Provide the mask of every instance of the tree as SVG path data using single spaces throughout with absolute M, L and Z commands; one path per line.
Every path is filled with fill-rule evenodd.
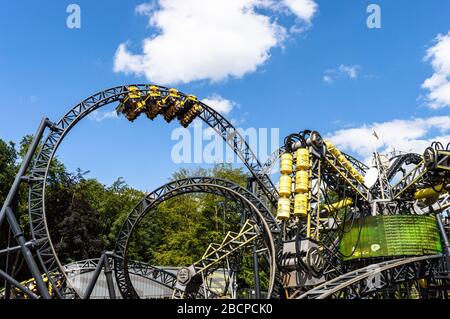
M 165 266 L 186 266 L 199 260 L 206 250 L 210 243 L 220 243 L 228 231 L 238 231 L 240 227 L 240 208 L 236 203 L 228 201 L 224 198 L 210 194 L 186 194 L 171 199 L 161 204 L 144 218 L 135 231 L 135 235 L 130 242 L 129 253 L 130 258 L 137 259 L 156 265 Z M 207 176 L 226 179 L 234 182 L 242 186 L 246 185 L 247 177 L 240 168 L 235 169 L 225 164 L 219 164 L 210 169 L 195 169 L 191 170 L 181 169 L 172 175 L 172 180 L 196 176 L 201 177 Z
M 131 188 L 122 178 L 118 178 L 112 185 L 106 186 L 95 179 L 85 177 L 87 173 L 79 169 L 71 174 L 58 159 L 54 158 L 50 165 L 46 189 L 46 217 L 52 241 L 62 263 L 89 258 L 99 257 L 102 250 L 113 250 L 116 238 L 123 223 L 133 208 L 145 196 L 144 192 Z M 220 243 L 228 231 L 238 231 L 240 227 L 240 207 L 235 203 L 211 194 L 186 194 L 164 202 L 144 218 L 136 229 L 128 250 L 129 258 L 146 262 L 156 265 L 177 266 L 188 266 L 201 258 L 210 243 Z M 8 144 L 0 139 L 0 198 L 3 202 L 18 169 L 17 159 L 24 157 L 32 140 L 32 136 L 26 136 L 21 140 L 18 152 L 12 142 Z M 208 176 L 229 180 L 245 187 L 248 178 L 241 168 L 236 169 L 226 164 L 218 164 L 210 169 L 197 168 L 192 170 L 182 169 L 172 175 L 171 180 L 197 176 Z M 15 210 L 29 239 L 28 210 L 28 185 L 23 184 L 18 195 Z M 251 280 L 250 269 L 245 269 L 243 282 Z M 16 272 L 20 271 L 21 258 L 19 253 L 16 257 Z M 18 276 L 27 280 L 30 275 L 24 271 Z M 5 233 L 2 230 L 2 248 L 6 242 Z M 246 261 L 243 267 L 248 268 Z M 33 157 L 31 167 L 35 161 Z
M 9 144 L 0 139 L 0 203 L 3 203 L 5 200 L 15 176 L 16 172 L 16 166 L 17 154 L 14 143 L 10 142 Z
M 15 145 L 11 142 L 7 143 L 0 139 L 0 205 L 3 205 L 10 188 L 13 182 L 16 172 L 16 167 L 17 153 L 15 149 Z M 7 242 L 11 240 L 11 237 L 5 222 L 0 229 L 0 243 L 1 247 L 6 246 Z M 3 257 L 0 263 L 0 267 L 4 267 L 6 261 Z

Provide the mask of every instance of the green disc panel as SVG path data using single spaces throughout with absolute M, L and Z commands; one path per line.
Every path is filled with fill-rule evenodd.
M 442 249 L 440 237 L 435 217 L 428 216 L 406 215 L 392 215 L 390 216 L 372 216 L 365 218 L 361 221 L 355 220 L 350 231 L 343 235 L 340 245 L 340 251 L 345 257 L 342 259 L 347 260 L 366 258 L 397 256 L 412 256 L 442 253 Z M 351 224 L 346 224 L 346 230 L 350 228 Z M 359 241 L 357 240 L 361 229 Z M 353 255 L 348 256 L 354 251 Z

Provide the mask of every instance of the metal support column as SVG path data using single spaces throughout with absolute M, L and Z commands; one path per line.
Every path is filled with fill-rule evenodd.
M 89 299 L 91 295 L 101 273 L 103 267 L 105 263 L 105 259 L 107 262 L 107 258 L 105 254 L 102 254 L 101 258 L 100 258 L 96 268 L 87 288 L 84 296 L 83 299 Z
M 446 267 L 447 267 L 446 271 L 450 271 L 450 245 L 444 226 L 442 222 L 442 215 L 440 214 L 439 213 L 436 217 L 438 226 L 439 228 L 440 234 L 444 244 L 446 261 Z
M 0 256 L 2 256 L 9 253 L 13 253 L 21 250 L 21 246 L 18 245 L 13 247 L 8 247 L 2 250 L 0 250 Z M 29 247 L 33 247 L 35 244 L 35 242 L 31 241 L 27 242 L 26 242 L 25 246 L 29 248 Z
M 6 260 L 5 271 L 7 275 L 11 274 L 12 268 L 12 260 L 11 253 L 9 250 L 6 255 Z M 5 288 L 4 299 L 10 299 L 11 295 L 11 283 L 7 280 L 5 280 Z M 8 249 L 11 245 L 11 240 L 12 238 L 11 229 L 8 229 Z
M 104 254 L 106 257 L 104 261 L 104 271 L 106 278 L 107 285 L 110 299 L 116 299 L 116 295 L 114 285 L 112 276 L 112 272 L 109 261 L 109 257 L 113 257 L 113 254 L 109 252 Z
M 254 269 L 255 295 L 256 299 L 261 299 L 260 281 L 259 272 L 258 256 L 257 247 L 257 241 L 254 241 L 253 248 L 253 263 Z
M 254 276 L 254 280 L 255 298 L 257 299 L 261 299 L 261 293 L 260 284 L 259 271 L 258 256 L 257 247 L 257 243 L 258 242 L 254 241 L 253 246 L 253 260 Z M 251 177 L 247 179 L 247 189 L 252 193 L 256 195 L 257 190 L 257 186 L 256 181 L 253 177 Z
M 46 118 L 42 119 L 42 120 L 30 146 L 25 156 L 11 188 L 0 211 L 0 224 L 1 226 L 6 215 L 6 210 L 8 207 L 12 207 L 13 202 L 19 190 L 22 179 L 25 175 L 29 166 L 33 156 L 37 148 L 45 130 L 50 124 L 49 120 Z
M 20 284 L 20 283 L 10 276 L 5 272 L 1 270 L 0 271 L 0 278 L 2 278 L 6 281 L 10 283 L 20 290 L 26 294 L 31 298 L 29 299 L 38 299 L 38 296 L 32 292 L 26 287 Z
M 30 271 L 36 282 L 39 291 L 42 297 L 46 299 L 50 299 L 51 297 L 48 291 L 47 287 L 44 282 L 42 276 L 38 267 L 31 252 L 27 246 L 23 233 L 11 208 L 7 207 L 5 210 L 6 217 L 8 221 L 14 237 L 19 245 L 21 246 L 21 251 L 24 258 Z

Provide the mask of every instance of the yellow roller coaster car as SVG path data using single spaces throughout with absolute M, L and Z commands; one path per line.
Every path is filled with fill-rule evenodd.
M 169 90 L 168 94 L 163 100 L 163 102 L 166 106 L 164 114 L 164 119 L 168 122 L 172 121 L 176 116 L 177 113 L 181 107 L 180 95 L 178 90 L 172 88 L 170 89 Z
M 202 106 L 199 104 L 195 104 L 183 117 L 180 121 L 180 124 L 185 128 L 187 128 L 192 122 L 203 110 Z
M 192 95 L 188 95 L 180 104 L 180 107 L 177 114 L 177 119 L 180 120 L 184 117 L 185 114 L 197 104 L 198 104 L 198 100 L 196 96 Z
M 152 120 L 156 118 L 157 115 L 161 114 L 165 106 L 161 98 L 162 97 L 161 92 L 157 86 L 150 86 L 150 88 L 149 92 L 144 101 L 146 106 L 146 110 L 145 112 L 148 118 Z
M 36 280 L 33 278 L 26 281 L 21 282 L 21 286 L 22 285 L 26 287 L 32 292 L 38 295 L 39 295 L 39 292 L 37 286 Z M 52 298 L 55 297 L 55 293 L 54 288 L 51 282 L 48 278 L 46 274 L 45 273 L 42 277 L 42 278 L 47 287 L 49 293 Z M 55 284 L 55 286 L 57 289 L 61 288 L 62 284 L 62 277 L 61 275 L 56 273 L 57 274 L 50 274 L 50 276 Z M 14 288 L 13 292 L 15 296 L 16 299 L 29 299 L 29 296 L 17 288 Z
M 145 111 L 145 103 L 142 99 L 142 95 L 140 91 L 137 87 L 133 86 L 127 87 L 128 92 L 124 99 L 120 103 L 116 110 L 119 113 L 124 113 L 128 120 L 133 122 L 141 113 Z

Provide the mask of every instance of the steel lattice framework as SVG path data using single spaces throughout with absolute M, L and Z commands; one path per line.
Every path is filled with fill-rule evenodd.
M 40 243 L 36 250 L 36 254 L 44 273 L 48 274 L 52 271 L 64 271 L 53 246 L 48 228 L 45 204 L 45 195 L 49 168 L 58 148 L 66 136 L 77 123 L 94 111 L 104 106 L 124 99 L 128 92 L 128 85 L 111 88 L 92 95 L 75 106 L 62 117 L 58 122 L 51 126 L 51 131 L 44 141 L 30 174 L 29 209 L 31 231 L 33 240 Z M 234 128 L 230 122 L 205 104 L 201 103 L 203 110 L 199 117 L 219 134 L 233 150 L 249 170 L 271 203 L 275 205 L 278 197 L 278 193 L 269 177 L 263 171 L 263 167 L 241 134 Z M 133 85 L 143 94 L 148 94 L 150 85 L 146 84 Z M 168 88 L 157 86 L 163 95 L 167 95 Z M 58 290 L 57 293 L 59 297 L 63 297 Z M 181 93 L 182 97 L 186 95 Z
M 274 287 L 276 278 L 276 271 L 275 250 L 273 234 L 279 234 L 279 228 L 278 224 L 267 207 L 252 193 L 238 185 L 228 181 L 220 179 L 207 177 L 196 177 L 177 180 L 162 186 L 144 197 L 135 207 L 124 222 L 118 236 L 116 244 L 115 253 L 117 257 L 115 264 L 115 270 L 116 280 L 122 295 L 126 299 L 139 298 L 131 283 L 128 272 L 127 259 L 127 248 L 131 237 L 136 227 L 145 216 L 154 212 L 156 207 L 163 202 L 180 195 L 195 193 L 206 193 L 224 197 L 237 203 L 243 208 L 242 214 L 257 225 L 268 249 L 270 266 L 269 297 L 270 297 Z
M 75 269 L 82 271 L 94 268 L 94 276 L 97 280 L 103 266 L 107 279 L 110 297 L 114 299 L 110 262 L 114 261 L 116 281 L 123 298 L 139 298 L 130 281 L 130 273 L 142 276 L 174 290 L 174 296 L 206 298 L 215 295 L 206 288 L 186 291 L 187 284 L 172 274 L 154 266 L 127 260 L 127 248 L 136 228 L 146 215 L 153 218 L 158 206 L 169 199 L 186 194 L 205 193 L 223 197 L 238 204 L 243 227 L 239 233 L 229 233 L 221 244 L 211 245 L 201 260 L 187 268 L 195 277 L 197 273 L 204 275 L 229 255 L 236 254 L 253 242 L 254 272 L 258 274 L 258 253 L 264 258 L 269 270 L 268 297 L 281 297 L 275 286 L 294 292 L 291 298 L 363 298 L 377 296 L 386 297 L 385 292 L 392 287 L 425 279 L 437 282 L 433 289 L 447 291 L 450 247 L 443 221 L 439 215 L 450 208 L 450 143 L 445 147 L 436 141 L 422 155 L 406 153 L 389 158 L 387 165 L 378 153 L 374 152 L 374 164 L 371 168 L 349 155 L 339 151 L 331 142 L 324 142 L 318 132 L 308 130 L 289 135 L 285 140 L 285 145 L 274 152 L 264 164 L 260 162 L 244 138 L 228 120 L 194 97 L 165 87 L 144 84 L 114 87 L 94 94 L 72 108 L 55 124 L 44 118 L 27 153 L 0 212 L 0 225 L 6 219 L 18 245 L 0 251 L 0 255 L 21 250 L 41 296 L 45 298 L 89 297 L 95 283 L 91 282 L 85 295 L 81 296 L 67 274 Z M 162 109 L 161 101 L 172 101 L 163 112 L 166 120 L 180 111 L 179 107 L 188 101 L 199 103 L 190 109 L 227 143 L 250 172 L 248 190 L 232 182 L 217 178 L 203 177 L 186 178 L 167 183 L 144 197 L 129 214 L 119 233 L 114 253 L 104 252 L 99 260 L 87 260 L 68 267 L 61 264 L 51 239 L 45 203 L 46 190 L 50 167 L 60 145 L 75 125 L 98 108 L 120 101 L 117 110 L 124 113 L 131 122 L 137 117 L 130 117 L 126 107 L 148 107 L 150 120 L 156 105 Z M 405 258 L 406 254 L 388 259 L 360 260 L 346 264 L 338 245 L 345 231 L 345 225 L 371 216 L 401 214 L 436 215 L 436 221 L 443 246 L 442 255 L 417 256 Z M 29 182 L 29 218 L 32 239 L 27 242 L 14 214 L 13 203 L 22 181 Z M 295 193 L 283 189 L 282 199 L 269 176 L 282 155 L 292 156 L 299 149 L 297 159 L 305 162 L 295 166 L 296 172 L 285 168 L 284 185 L 294 186 L 290 178 L 295 177 Z M 0 277 L 6 281 L 5 298 L 10 295 L 12 285 L 31 298 L 38 298 L 38 295 L 0 269 Z M 314 280 L 306 285 L 299 280 L 296 284 L 284 285 L 289 273 L 296 273 L 297 277 L 314 274 Z M 180 112 L 179 121 L 185 128 L 193 118 Z M 373 184 L 364 178 L 376 168 L 377 179 Z M 153 105 L 143 103 L 142 97 L 152 98 L 152 92 L 162 100 L 149 100 Z M 276 205 L 282 213 L 278 221 L 273 217 L 272 210 Z M 380 282 L 377 286 L 368 285 L 369 279 L 376 274 Z M 320 270 L 321 258 L 325 258 L 326 265 Z M 48 136 L 41 141 L 43 134 L 48 128 Z M 411 170 L 404 167 L 412 164 L 416 165 Z M 35 263 L 31 248 L 40 266 Z M 263 245 L 263 249 L 258 250 L 256 245 Z M 192 284 L 198 289 L 198 280 Z M 402 173 L 399 181 L 394 177 Z M 362 227 L 360 222 L 358 242 Z
M 130 261 L 127 263 L 127 267 L 129 274 L 130 274 L 142 277 L 150 280 L 156 283 L 168 288 L 173 289 L 175 285 L 177 280 L 176 275 L 163 269 L 153 266 L 149 264 L 138 261 Z M 99 258 L 93 258 L 95 259 L 90 259 L 79 261 L 65 265 L 64 264 L 64 268 L 68 276 L 73 276 L 85 273 L 93 272 L 97 267 L 99 263 Z M 108 262 L 112 262 L 110 259 Z
M 400 283 L 416 280 L 419 278 L 431 278 L 438 268 L 443 257 L 442 255 L 430 255 L 424 256 L 408 258 L 400 258 L 369 265 L 369 266 L 346 273 L 312 289 L 297 298 L 300 299 L 312 299 L 341 298 L 350 299 L 363 298 L 366 296 L 389 287 L 392 287 Z M 371 282 L 377 275 L 377 284 Z
M 173 289 L 176 282 L 176 276 L 172 273 L 160 268 L 153 266 L 149 264 L 138 261 L 129 261 L 127 265 L 129 273 L 138 276 L 148 279 L 169 288 Z M 64 269 L 69 276 L 77 275 L 85 273 L 93 272 L 97 267 L 99 262 L 99 258 L 90 259 L 79 261 L 64 265 Z

